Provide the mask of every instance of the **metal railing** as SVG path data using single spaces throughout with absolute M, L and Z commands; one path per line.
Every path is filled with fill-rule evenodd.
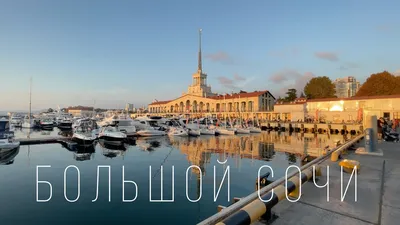
M 255 200 L 260 197 L 257 191 L 241 199 L 237 202 L 227 207 L 223 210 L 216 214 L 208 218 L 197 224 L 198 225 L 213 225 L 218 223 L 232 215 L 240 210 L 247 205 Z M 329 158 L 332 153 L 338 150 L 347 148 L 360 140 L 364 137 L 364 133 L 347 142 L 339 146 L 332 149 L 325 155 L 319 157 L 308 163 L 300 168 L 301 171 L 305 170 L 316 164 L 319 164 Z M 298 174 L 298 170 L 296 170 L 288 174 L 287 178 L 283 177 L 268 185 L 260 189 L 260 196 L 267 194 L 271 190 L 285 182 L 286 179 L 289 179 Z

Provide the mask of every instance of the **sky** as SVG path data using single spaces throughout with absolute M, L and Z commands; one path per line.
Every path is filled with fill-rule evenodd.
M 267 1 L 211 0 L 193 1 L 171 0 L 167 1 L 139 0 L 104 1 L 83 0 L 54 1 L 50 0 L 0 0 L 0 111 L 29 109 L 29 80 L 32 76 L 32 110 L 81 105 L 109 108 L 124 108 L 126 103 L 133 103 L 137 108 L 156 100 L 170 100 L 181 96 L 192 82 L 192 74 L 197 71 L 198 29 L 202 28 L 203 71 L 208 74 L 208 80 L 213 92 L 226 93 L 240 91 L 269 90 L 276 98 L 283 95 L 288 88 L 295 88 L 301 91 L 310 78 L 317 76 L 328 76 L 333 80 L 340 77 L 353 76 L 362 82 L 371 74 L 385 70 L 400 74 L 399 50 L 400 30 L 400 1 L 345 0 L 327 1 L 314 0 L 292 1 Z

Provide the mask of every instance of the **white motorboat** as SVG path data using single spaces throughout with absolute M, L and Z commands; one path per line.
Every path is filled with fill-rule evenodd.
M 24 119 L 23 123 L 22 124 L 22 128 L 36 128 L 38 125 L 38 123 L 34 118 L 30 118 L 30 117 L 28 114 Z
M 143 136 L 147 137 L 152 136 L 162 136 L 167 134 L 165 128 L 158 125 L 157 121 L 153 119 L 151 119 L 147 117 L 139 117 L 141 118 L 136 118 L 133 122 L 137 130 L 136 133 L 139 136 Z
M 57 127 L 61 129 L 72 129 L 72 126 L 73 122 L 71 118 L 65 117 L 64 118 L 58 119 L 58 125 Z
M 199 129 L 194 130 L 196 129 L 187 129 L 187 131 L 189 135 L 189 136 L 196 137 L 201 135 L 201 133 Z
M 239 134 L 250 134 L 250 130 L 245 128 L 240 127 L 236 127 L 236 133 Z
M 237 132 L 233 129 L 229 129 L 221 127 L 216 129 L 216 133 L 220 134 L 221 135 L 235 135 L 236 133 Z
M 118 119 L 112 119 L 109 125 L 117 127 L 118 130 L 124 133 L 128 136 L 132 136 L 136 135 L 137 130 L 132 119 L 128 118 L 124 119 L 116 118 Z
M 199 130 L 201 135 L 214 135 L 216 134 L 215 129 L 202 128 Z
M 43 118 L 45 119 L 40 119 L 40 120 L 39 124 L 40 128 L 45 129 L 53 129 L 54 125 L 54 123 L 53 119 L 47 118 Z
M 256 127 L 250 127 L 248 128 L 250 131 L 250 133 L 261 133 L 262 131 L 260 128 Z
M 161 130 L 151 129 L 143 129 L 145 130 L 140 130 L 136 132 L 138 136 L 148 137 L 153 136 L 162 136 L 166 135 L 166 132 Z
M 189 134 L 187 130 L 183 128 L 179 127 L 171 127 L 168 132 L 168 135 L 171 136 L 189 136 Z
M 72 141 L 76 142 L 79 145 L 92 145 L 95 141 L 97 138 L 97 136 L 93 133 L 91 129 L 83 124 L 83 125 L 76 128 L 74 130 L 72 137 Z
M 102 127 L 99 133 L 98 137 L 100 140 L 104 140 L 106 142 L 110 144 L 118 144 L 118 145 L 122 143 L 126 140 L 127 136 L 125 133 L 118 131 L 116 127 L 108 126 L 104 127 Z
M 19 115 L 13 115 L 10 119 L 10 124 L 14 127 L 22 127 L 23 119 L 23 117 Z
M 0 119 L 0 149 L 3 150 L 8 150 L 16 148 L 20 146 L 20 142 L 14 140 L 14 132 L 12 131 L 10 131 L 10 125 L 9 120 L 5 119 Z

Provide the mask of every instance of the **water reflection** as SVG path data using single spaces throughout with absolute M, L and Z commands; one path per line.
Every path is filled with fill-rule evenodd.
M 65 137 L 72 137 L 73 135 L 73 134 L 72 130 L 60 130 L 58 133 L 58 135 Z
M 14 158 L 18 155 L 20 147 L 9 150 L 0 149 L 0 165 L 9 165 L 14 163 Z
M 312 134 L 296 133 L 264 132 L 266 133 L 243 136 L 203 136 L 195 139 L 178 137 L 170 137 L 170 141 L 173 146 L 178 149 L 187 156 L 187 160 L 192 164 L 200 167 L 204 173 L 205 164 L 209 164 L 212 155 L 217 155 L 219 161 L 223 162 L 229 157 L 235 159 L 238 167 L 240 168 L 241 159 L 245 159 L 268 161 L 273 161 L 277 151 L 286 154 L 286 161 L 290 164 L 298 164 L 303 165 L 309 162 L 325 153 L 327 148 L 333 148 L 351 137 L 346 136 L 336 135 L 320 135 Z M 198 169 L 194 169 L 193 172 L 198 173 Z M 146 143 L 148 147 L 150 143 Z
M 73 152 L 74 154 L 73 158 L 77 161 L 83 161 L 90 160 L 94 157 L 96 142 L 92 145 L 83 146 L 72 143 L 62 142 L 62 144 L 61 145 L 69 151 Z
M 165 138 L 157 138 L 154 137 L 150 138 L 141 138 L 136 140 L 136 145 L 141 149 L 145 151 L 153 151 L 156 149 L 161 147 L 162 146 L 166 146 L 171 144 L 169 143 L 167 143 Z
M 114 158 L 118 156 L 124 156 L 127 149 L 128 148 L 124 145 L 126 144 L 116 145 L 110 144 L 104 141 L 99 141 L 99 144 L 102 150 L 102 154 L 108 158 Z

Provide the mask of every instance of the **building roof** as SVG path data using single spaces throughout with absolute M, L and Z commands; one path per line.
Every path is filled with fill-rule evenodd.
M 172 101 L 173 100 L 169 100 L 165 101 L 155 101 L 149 104 L 150 105 L 161 105 L 166 104 Z
M 241 91 L 238 93 L 229 94 L 221 95 L 214 96 L 208 97 L 207 98 L 219 100 L 228 99 L 240 98 L 255 97 L 259 96 L 266 93 L 268 93 L 270 92 L 266 90 L 264 91 L 259 91 L 249 92 Z M 271 95 L 273 98 L 272 94 Z
M 92 107 L 80 106 L 71 106 L 66 109 L 67 111 L 72 110 L 78 110 L 87 111 L 91 111 L 95 108 Z

